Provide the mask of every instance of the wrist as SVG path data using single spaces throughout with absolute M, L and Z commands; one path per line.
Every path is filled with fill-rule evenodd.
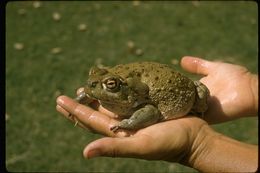
M 196 168 L 201 157 L 204 157 L 208 151 L 209 149 L 209 144 L 212 138 L 214 138 L 215 133 L 214 132 L 207 123 L 204 123 L 198 126 L 193 126 L 193 129 L 191 129 L 191 133 L 189 135 L 189 144 L 185 150 L 186 151 L 184 157 L 179 162 L 179 163 L 196 169 Z
M 209 126 L 207 125 L 203 125 L 200 129 L 195 138 L 191 146 L 190 152 L 188 156 L 186 161 L 186 165 L 195 169 L 200 170 L 200 169 L 202 166 L 204 160 L 208 157 L 208 153 L 210 153 L 211 148 L 212 144 L 216 138 L 216 136 L 221 135 L 217 133 Z
M 246 144 L 230 138 L 221 134 L 216 132 L 208 126 L 204 125 L 199 132 L 192 145 L 189 157 L 187 159 L 186 165 L 193 168 L 198 170 L 201 172 L 255 172 L 257 168 L 258 158 L 258 147 L 254 145 Z

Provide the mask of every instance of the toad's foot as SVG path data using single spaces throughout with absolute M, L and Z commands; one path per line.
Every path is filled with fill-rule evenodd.
M 210 92 L 206 86 L 202 83 L 199 81 L 194 81 L 195 87 L 196 85 L 196 90 L 197 96 L 195 102 L 191 111 L 192 112 L 193 112 L 197 113 L 202 114 L 208 109 L 207 100 L 210 94 Z
M 129 119 L 125 119 L 120 122 L 116 125 L 110 128 L 111 131 L 115 132 L 119 129 L 133 130 L 137 130 L 141 128 L 143 128 L 156 123 L 159 119 L 161 115 L 158 109 L 152 105 L 146 105 L 146 106 L 136 111 Z

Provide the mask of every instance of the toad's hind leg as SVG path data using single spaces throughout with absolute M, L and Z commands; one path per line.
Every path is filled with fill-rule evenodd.
M 196 113 L 198 113 L 202 115 L 202 117 L 204 113 L 208 108 L 207 100 L 208 98 L 210 93 L 208 89 L 204 84 L 199 81 L 194 81 L 194 83 L 196 87 L 196 97 L 195 102 L 192 108 L 191 112 Z
M 116 131 L 119 129 L 136 130 L 143 128 L 156 123 L 159 119 L 161 115 L 160 111 L 155 107 L 152 105 L 146 105 L 145 107 L 141 108 L 133 113 L 133 114 L 129 119 L 125 119 L 120 122 L 115 126 L 111 127 L 111 130 L 115 132 Z

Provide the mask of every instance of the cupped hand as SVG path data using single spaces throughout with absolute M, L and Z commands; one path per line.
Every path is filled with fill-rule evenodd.
M 109 129 L 120 121 L 116 119 L 116 115 L 106 110 L 95 101 L 86 106 L 78 103 L 66 96 L 61 96 L 57 98 L 57 110 L 63 114 L 67 118 L 74 122 L 77 121 L 80 127 L 108 136 L 92 142 L 86 146 L 83 153 L 85 157 L 90 158 L 98 156 L 129 157 L 141 158 L 151 160 L 164 160 L 178 162 L 182 162 L 190 158 L 197 147 L 193 144 L 203 143 L 203 141 L 198 141 L 198 136 L 208 136 L 203 134 L 202 126 L 209 128 L 206 122 L 198 118 L 188 116 L 178 119 L 159 123 L 137 131 L 125 131 L 121 130 L 115 133 Z M 247 114 L 255 114 L 258 108 L 256 104 L 257 97 L 256 93 L 257 77 L 248 72 L 246 68 L 236 65 L 219 62 L 212 62 L 193 57 L 184 57 L 181 62 L 183 68 L 190 72 L 206 76 L 200 80 L 210 89 L 209 108 L 204 117 L 207 122 L 212 123 L 217 123 L 237 118 Z M 72 114 L 74 116 L 68 116 Z
M 243 116 L 253 116 L 257 115 L 258 109 L 258 79 L 257 75 L 252 74 L 244 67 L 227 63 L 219 62 L 215 62 L 209 61 L 199 58 L 186 56 L 182 58 L 181 64 L 183 68 L 189 72 L 197 74 L 204 75 L 200 81 L 207 86 L 210 91 L 209 105 L 209 109 L 204 116 L 204 119 L 209 123 L 218 123 L 239 118 Z
M 109 128 L 119 122 L 114 117 L 113 113 L 109 112 L 101 107 L 96 102 L 92 107 L 79 104 L 72 99 L 66 96 L 61 96 L 57 98 L 57 110 L 72 121 L 77 118 L 81 127 L 91 129 L 108 137 L 101 138 L 88 144 L 82 153 L 86 158 L 90 158 L 99 156 L 120 157 L 127 157 L 140 158 L 150 160 L 162 160 L 178 162 L 185 162 L 193 152 L 194 146 L 194 142 L 197 137 L 202 132 L 203 126 L 207 127 L 207 123 L 204 121 L 196 117 L 189 117 L 189 116 L 175 120 L 162 122 L 134 132 L 120 131 L 114 133 Z M 68 117 L 69 113 L 73 114 L 75 118 Z

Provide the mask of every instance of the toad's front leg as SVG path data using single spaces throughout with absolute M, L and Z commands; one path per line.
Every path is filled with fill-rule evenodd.
M 161 115 L 160 111 L 155 107 L 152 105 L 146 105 L 133 113 L 133 114 L 129 119 L 125 119 L 120 122 L 116 125 L 110 128 L 113 132 L 115 132 L 119 129 L 133 130 L 137 130 L 148 126 L 157 123 Z

